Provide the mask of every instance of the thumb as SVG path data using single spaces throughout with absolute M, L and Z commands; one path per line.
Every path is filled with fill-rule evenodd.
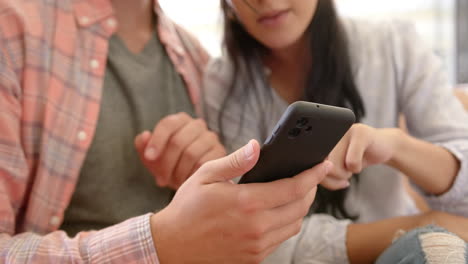
M 241 176 L 247 172 L 252 169 L 257 162 L 259 158 L 260 148 L 259 143 L 255 140 L 251 140 L 248 144 L 229 155 L 225 157 L 205 163 L 200 169 L 197 173 L 202 179 L 202 184 L 206 184 L 218 182 L 228 181 L 234 178 Z

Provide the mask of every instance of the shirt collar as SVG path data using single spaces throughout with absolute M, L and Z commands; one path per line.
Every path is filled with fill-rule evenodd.
M 73 0 L 73 7 L 76 18 L 79 25 L 83 27 L 87 27 L 113 15 L 113 8 L 110 0 Z M 154 0 L 155 12 L 160 16 L 164 16 L 160 7 L 159 0 Z
M 113 8 L 110 0 L 73 0 L 73 6 L 78 25 L 82 27 L 88 27 L 101 21 L 102 20 L 113 16 Z M 173 51 L 180 56 L 185 56 L 185 50 L 179 36 L 179 30 L 172 20 L 165 15 L 159 3 L 159 0 L 154 0 L 154 11 L 158 18 L 157 30 L 161 43 Z
M 110 0 L 73 0 L 73 7 L 76 19 L 79 26 L 83 27 L 87 27 L 92 25 L 108 17 L 112 16 L 113 12 L 112 4 L 111 4 Z

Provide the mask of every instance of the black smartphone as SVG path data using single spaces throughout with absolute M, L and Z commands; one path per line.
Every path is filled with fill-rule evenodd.
M 355 115 L 350 109 L 308 102 L 299 101 L 290 105 L 284 113 L 269 137 L 264 143 L 261 149 L 259 160 L 254 168 L 241 177 L 239 184 L 262 182 L 268 182 L 277 180 L 288 177 L 292 177 L 324 161 L 335 146 L 352 125 L 355 121 Z

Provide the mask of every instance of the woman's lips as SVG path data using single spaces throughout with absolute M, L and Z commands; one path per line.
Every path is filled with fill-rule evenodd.
M 290 10 L 283 10 L 281 11 L 276 11 L 267 13 L 263 15 L 257 20 L 260 24 L 268 26 L 272 26 L 276 25 L 280 23 L 286 18 L 289 13 Z

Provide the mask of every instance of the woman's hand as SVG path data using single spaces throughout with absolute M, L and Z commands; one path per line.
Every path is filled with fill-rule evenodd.
M 322 182 L 321 185 L 330 190 L 337 190 L 349 187 L 349 181 L 353 174 L 359 173 L 364 169 L 372 165 L 379 164 L 383 164 L 389 162 L 394 155 L 398 142 L 399 137 L 403 133 L 400 129 L 392 128 L 377 129 L 363 124 L 354 124 L 332 151 L 329 156 L 329 160 L 335 165 L 333 169 Z

